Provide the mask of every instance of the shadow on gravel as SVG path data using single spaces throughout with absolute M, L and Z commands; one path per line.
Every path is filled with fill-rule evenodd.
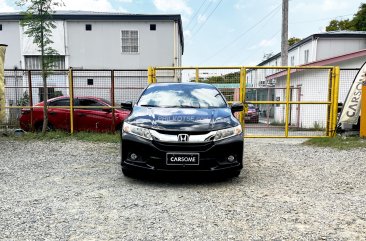
M 129 177 L 124 177 L 127 181 L 136 183 L 144 185 L 159 185 L 164 184 L 180 186 L 183 185 L 185 186 L 190 185 L 198 185 L 203 184 L 206 186 L 212 184 L 216 186 L 218 184 L 226 184 L 230 182 L 234 183 L 238 183 L 242 180 L 244 173 L 238 177 L 234 177 L 226 175 L 201 174 L 196 173 L 190 174 L 192 173 L 176 173 L 172 174 L 135 174 Z

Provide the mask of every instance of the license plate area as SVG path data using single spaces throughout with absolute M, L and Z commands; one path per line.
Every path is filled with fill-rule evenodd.
M 166 156 L 166 164 L 169 165 L 199 165 L 199 153 L 167 153 Z

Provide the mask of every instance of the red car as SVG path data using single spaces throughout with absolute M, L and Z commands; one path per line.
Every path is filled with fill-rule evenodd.
M 257 108 L 253 105 L 252 104 L 248 104 L 248 110 L 246 114 L 245 112 L 245 123 L 258 123 L 259 121 L 259 112 Z
M 88 131 L 105 132 L 114 131 L 112 128 L 112 123 L 113 117 L 111 108 L 102 109 L 94 108 L 90 108 L 93 106 L 99 107 L 103 106 L 107 107 L 111 107 L 111 103 L 107 100 L 101 98 L 91 97 L 74 97 L 74 131 Z M 49 129 L 60 129 L 70 131 L 70 112 L 68 108 L 54 108 L 57 106 L 70 106 L 70 101 L 68 96 L 61 96 L 48 100 L 48 119 L 49 117 L 48 126 Z M 33 108 L 33 129 L 39 132 L 42 128 L 43 120 L 43 107 Z M 20 118 L 19 119 L 21 128 L 26 131 L 31 130 L 31 113 L 29 109 L 22 109 Z M 127 118 L 130 113 L 129 111 L 115 109 L 115 116 L 114 120 L 115 124 L 115 130 L 119 130 L 122 126 L 124 119 Z M 44 106 L 43 101 L 34 106 Z M 82 108 L 85 106 L 89 108 Z

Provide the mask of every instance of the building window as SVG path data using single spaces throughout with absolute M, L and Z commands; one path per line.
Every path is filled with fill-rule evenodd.
M 156 24 L 150 24 L 150 30 L 152 31 L 156 31 Z
M 290 59 L 290 65 L 293 66 L 295 65 L 294 58 L 295 60 L 295 56 L 291 56 Z
M 29 70 L 40 70 L 41 68 L 41 56 L 25 56 L 25 68 Z M 65 69 L 65 56 L 50 56 L 53 60 L 53 65 L 52 63 L 51 69 L 58 69 L 62 70 Z
M 0 31 L 2 31 L 2 24 L 0 24 Z
M 91 31 L 92 29 L 92 25 L 90 24 L 86 24 L 85 27 L 86 32 L 87 31 Z
M 93 85 L 93 79 L 87 79 L 87 85 Z
M 305 50 L 304 53 L 304 62 L 305 64 L 309 62 L 309 50 Z
M 122 30 L 121 33 L 122 51 L 122 53 L 138 53 L 139 51 L 139 35 L 137 30 Z

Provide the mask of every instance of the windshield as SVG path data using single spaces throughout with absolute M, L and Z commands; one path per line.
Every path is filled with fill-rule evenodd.
M 139 106 L 155 107 L 176 108 L 224 108 L 228 106 L 219 91 L 215 87 L 208 85 L 182 84 L 158 84 L 149 87 L 145 90 L 140 99 L 138 103 Z

